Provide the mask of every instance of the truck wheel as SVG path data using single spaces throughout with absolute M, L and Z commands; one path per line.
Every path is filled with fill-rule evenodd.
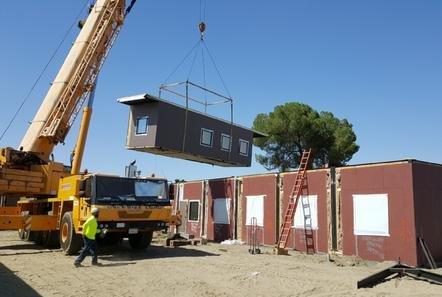
M 40 244 L 44 247 L 48 247 L 49 239 L 50 241 L 50 235 L 49 231 L 41 231 Z
M 44 247 L 51 248 L 59 248 L 60 246 L 59 231 L 42 231 L 41 236 L 41 243 Z
M 153 235 L 153 231 L 148 231 L 150 232 L 144 232 L 132 235 L 129 235 L 129 243 L 132 249 L 141 250 L 146 249 L 150 244 L 152 240 Z
M 43 244 L 43 231 L 33 231 L 33 240 L 36 244 L 41 245 Z
M 57 230 L 53 230 L 55 231 L 50 231 L 50 236 L 49 247 L 57 249 L 60 248 L 60 232 Z
M 72 216 L 72 212 L 66 212 L 63 216 L 60 228 L 60 245 L 63 250 L 67 255 L 71 255 L 77 253 L 81 249 L 83 242 L 81 236 L 75 233 L 73 221 Z

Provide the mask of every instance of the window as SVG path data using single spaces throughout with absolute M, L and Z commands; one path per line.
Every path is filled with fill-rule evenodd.
M 231 151 L 231 139 L 230 135 L 225 134 L 221 134 L 221 150 L 226 151 Z
M 240 139 L 239 142 L 239 151 L 240 155 L 247 156 L 248 156 L 249 150 L 249 142 L 242 139 Z
M 135 196 L 140 197 L 156 197 L 159 199 L 163 199 L 167 197 L 166 190 L 166 186 L 164 182 L 151 181 L 147 180 L 145 181 L 135 181 Z
M 199 221 L 199 201 L 189 201 L 188 216 L 188 221 Z
M 213 132 L 214 131 L 203 128 L 201 129 L 200 144 L 204 146 L 212 147 L 213 141 Z
M 353 195 L 353 204 L 354 226 L 354 235 L 390 236 L 389 235 L 388 194 L 360 194 L 358 195 Z
M 264 195 L 259 195 L 257 196 L 246 196 L 246 225 L 252 225 L 252 218 L 256 218 L 257 227 L 258 226 L 263 227 L 264 225 Z
M 230 198 L 217 198 L 213 200 L 213 219 L 215 224 L 230 224 L 230 214 L 229 216 L 230 210 Z
M 318 198 L 317 195 L 301 195 L 296 209 L 292 227 L 299 229 L 305 229 L 305 223 L 310 224 L 312 229 L 318 229 L 318 211 L 317 202 Z M 308 204 L 308 207 L 303 208 L 303 204 L 307 206 Z
M 136 135 L 146 135 L 148 130 L 148 127 L 149 117 L 145 116 L 143 117 L 138 117 L 136 120 Z

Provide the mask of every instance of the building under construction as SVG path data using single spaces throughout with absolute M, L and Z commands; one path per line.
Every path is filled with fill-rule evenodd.
M 335 252 L 345 255 L 355 255 L 363 259 L 379 261 L 398 260 L 414 266 L 425 265 L 426 261 L 421 245 L 425 243 L 437 263 L 442 261 L 442 235 L 435 226 L 440 225 L 442 209 L 442 165 L 414 160 L 401 160 L 397 161 L 312 170 L 307 171 L 307 186 L 302 197 L 308 200 L 312 220 L 310 226 L 311 230 L 305 230 L 302 204 L 298 204 L 293 222 L 292 231 L 288 240 L 288 247 L 300 251 L 307 251 L 306 238 L 305 234 L 309 231 L 313 232 L 314 252 L 319 253 Z M 174 207 L 180 209 L 183 215 L 183 223 L 181 232 L 219 242 L 228 239 L 237 239 L 244 242 L 250 242 L 250 228 L 254 227 L 260 244 L 274 246 L 278 239 L 282 219 L 297 172 L 285 172 L 184 182 L 175 184 L 175 194 Z

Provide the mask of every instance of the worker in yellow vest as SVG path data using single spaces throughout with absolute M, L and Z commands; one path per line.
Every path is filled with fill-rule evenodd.
M 107 229 L 99 230 L 98 227 L 97 219 L 99 216 L 99 208 L 93 208 L 91 212 L 92 214 L 86 221 L 83 225 L 82 233 L 83 235 L 84 245 L 79 255 L 76 259 L 74 263 L 75 267 L 81 266 L 81 263 L 85 258 L 89 253 L 92 258 L 92 265 L 99 265 L 97 258 L 97 253 L 96 234 L 101 233 L 105 235 Z

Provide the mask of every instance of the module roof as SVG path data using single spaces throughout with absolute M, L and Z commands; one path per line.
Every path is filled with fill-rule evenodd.
M 131 96 L 129 96 L 116 99 L 120 103 L 128 105 L 134 105 L 143 104 L 149 102 L 160 102 L 178 107 L 182 109 L 186 109 L 186 107 L 182 105 L 157 97 L 147 93 L 140 94 Z M 268 135 L 264 133 L 254 130 L 238 124 L 233 123 L 233 126 L 252 131 L 253 133 L 253 137 L 256 138 L 264 137 L 268 137 Z M 189 108 L 188 110 L 192 112 L 196 113 L 224 122 L 228 124 L 232 124 L 231 122 L 221 118 L 216 117 L 206 113 L 193 109 Z

